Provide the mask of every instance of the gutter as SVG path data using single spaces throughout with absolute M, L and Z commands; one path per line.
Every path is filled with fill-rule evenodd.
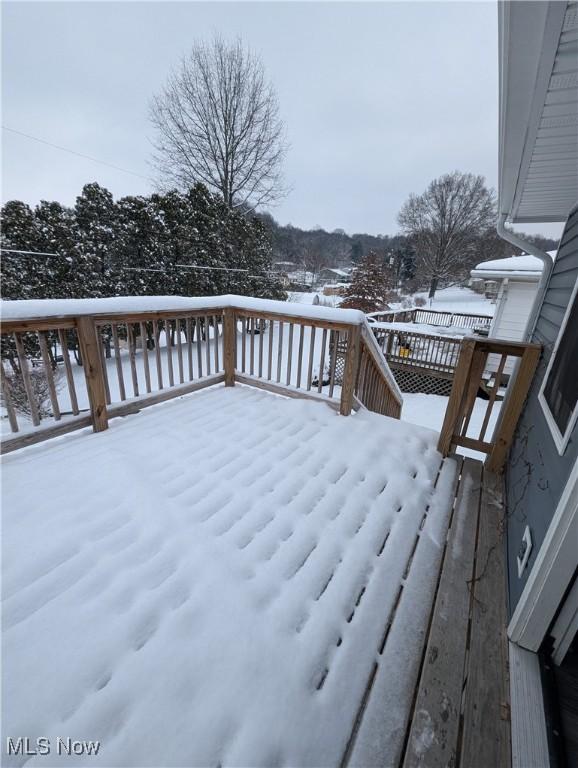
M 537 291 L 527 323 L 523 335 L 523 341 L 529 341 L 533 334 L 544 295 L 553 269 L 554 263 L 553 259 L 546 253 L 533 244 L 518 237 L 515 233 L 508 231 L 505 227 L 507 214 L 501 213 L 498 218 L 496 227 L 498 235 L 509 243 L 531 255 L 537 257 L 543 264 L 543 268 L 538 285 Z

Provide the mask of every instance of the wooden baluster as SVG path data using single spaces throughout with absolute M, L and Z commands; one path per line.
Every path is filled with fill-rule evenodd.
M 215 369 L 215 373 L 219 372 L 220 365 L 219 360 L 219 326 L 218 319 L 216 315 L 213 316 L 214 336 L 214 355 Z
M 312 381 L 313 364 L 314 358 L 314 353 L 316 334 L 316 327 L 310 325 L 310 334 L 309 355 L 308 368 L 307 379 L 307 383 L 306 387 L 307 391 L 311 391 Z
M 94 318 L 87 316 L 83 316 L 76 319 L 78 337 L 89 401 L 94 432 L 99 432 L 108 429 L 108 420 L 104 380 L 96 328 Z
M 187 349 L 188 373 L 189 381 L 192 381 L 194 378 L 193 361 L 193 350 L 192 339 L 193 331 L 192 318 L 188 317 L 186 320 L 186 327 Z
M 139 396 L 139 391 L 138 378 L 136 364 L 136 345 L 134 335 L 134 331 L 131 323 L 126 323 L 127 331 L 127 340 L 129 352 L 129 356 L 133 393 L 135 397 Z
M 277 360 L 277 375 L 276 380 L 279 384 L 281 380 L 282 358 L 283 343 L 284 331 L 284 323 L 279 321 L 278 349 Z
M 241 333 L 242 337 L 241 342 L 241 370 L 244 374 L 246 370 L 246 343 L 247 327 L 246 318 L 243 316 L 241 320 Z
M 254 363 L 255 355 L 254 351 L 255 323 L 255 318 L 251 316 L 250 321 L 250 375 L 254 375 Z
M 39 330 L 38 335 L 40 347 L 51 403 L 54 420 L 60 420 L 61 416 L 55 385 L 52 367 L 45 334 Z
M 164 323 L 165 327 L 166 351 L 168 368 L 169 386 L 172 387 L 174 386 L 174 374 L 173 365 L 172 348 L 173 346 L 171 338 L 171 322 L 169 319 L 165 319 Z
M 202 357 L 202 319 L 198 315 L 195 319 L 196 340 L 197 360 L 197 364 L 198 368 L 197 373 L 199 378 L 202 378 L 203 374 Z
M 211 370 L 210 347 L 210 326 L 209 317 L 205 315 L 205 327 L 206 359 L 206 375 L 211 375 Z
M 21 376 L 28 401 L 33 425 L 37 427 L 40 423 L 40 418 L 36 399 L 32 385 L 27 359 L 25 353 L 21 333 L 15 333 L 14 335 Z
M 269 338 L 268 349 L 268 380 L 270 381 L 272 378 L 272 370 L 273 348 L 273 342 L 275 321 L 271 319 L 270 324 Z
M 183 353 L 182 349 L 181 326 L 181 319 L 176 317 L 175 322 L 175 328 L 177 344 L 177 356 L 179 376 L 179 383 L 182 384 L 184 383 L 184 374 Z
M 477 348 L 474 353 L 469 377 L 465 408 L 465 419 L 463 428 L 461 432 L 461 436 L 466 436 L 480 386 L 488 355 L 488 351 L 481 348 Z
M 11 430 L 14 434 L 19 431 L 17 419 L 10 392 L 10 386 L 5 374 L 4 363 L 1 361 L 0 369 L 1 386 L 4 402 L 8 417 Z
M 61 351 L 65 366 L 65 371 L 71 406 L 74 415 L 78 415 L 79 411 L 75 385 L 69 355 L 66 335 L 63 329 L 58 329 L 58 334 Z
M 260 319 L 259 322 L 259 347 L 258 374 L 260 378 L 263 376 L 263 363 L 264 327 L 265 321 Z
M 322 337 L 321 350 L 320 354 L 318 384 L 318 393 L 321 393 L 323 388 L 324 370 L 325 358 L 327 335 L 327 330 L 325 327 L 323 330 Z
M 151 393 L 151 384 L 147 338 L 147 330 L 145 322 L 140 322 L 139 324 L 141 340 L 141 345 L 143 360 L 146 389 L 147 393 Z
M 330 339 L 330 350 L 332 350 L 330 357 L 330 371 L 329 392 L 328 394 L 331 399 L 334 393 L 335 379 L 335 374 L 338 351 L 339 332 L 332 329 Z
M 504 368 L 508 355 L 502 352 L 500 361 L 494 380 L 494 386 L 490 394 L 486 411 L 478 439 L 483 442 L 491 414 L 498 392 L 500 386 Z
M 120 350 L 117 325 L 116 323 L 112 323 L 112 331 L 116 366 L 120 397 L 121 401 L 126 400 L 126 396 L 123 376 L 122 363 L 120 356 Z
M 287 367 L 287 372 L 286 385 L 289 386 L 291 385 L 292 359 L 293 335 L 294 331 L 294 325 L 291 321 L 289 324 L 288 350 Z
M 160 320 L 154 320 L 153 324 L 155 343 L 155 355 L 157 374 L 158 389 L 161 390 L 163 389 L 162 361 L 160 347 Z

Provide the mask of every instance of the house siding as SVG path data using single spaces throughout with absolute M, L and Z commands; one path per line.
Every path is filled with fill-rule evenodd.
M 507 534 L 510 614 L 515 609 L 568 479 L 578 456 L 578 424 L 574 427 L 564 454 L 560 457 L 538 398 L 539 393 L 556 340 L 578 276 L 578 206 L 570 214 L 563 234 L 554 267 L 539 315 L 532 340 L 543 345 L 543 352 L 516 433 L 506 470 L 506 487 L 508 507 Z M 533 545 L 528 566 L 518 579 L 516 560 L 526 525 L 531 529 Z
M 491 337 L 515 341 L 519 341 L 523 339 L 532 306 L 537 290 L 537 283 L 509 279 L 502 281 L 497 300 L 497 305 L 490 333 Z M 485 371 L 489 374 L 497 372 L 502 356 L 493 354 L 488 357 Z M 511 358 L 506 364 L 503 372 L 509 376 L 514 370 L 514 362 Z
M 504 291 L 502 300 L 504 304 L 497 327 L 493 330 L 492 335 L 501 338 L 517 341 L 522 340 L 537 289 L 537 284 L 510 280 Z

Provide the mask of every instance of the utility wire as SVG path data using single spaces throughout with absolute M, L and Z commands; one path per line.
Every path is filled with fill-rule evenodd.
M 169 265 L 164 269 L 128 267 L 121 267 L 125 271 L 140 271 L 165 273 L 172 269 L 188 269 L 202 271 L 214 271 L 235 272 L 247 274 L 250 278 L 263 280 L 266 279 L 263 275 L 254 275 L 248 274 L 250 270 L 243 268 L 234 268 L 194 265 L 175 264 Z M 0 248 L 0 253 L 3 252 L 13 253 L 21 255 L 44 256 L 63 256 L 63 254 L 55 253 L 39 252 L 6 248 Z M 279 274 L 272 271 L 266 271 L 264 275 L 274 275 Z
M 39 252 L 24 250 L 19 250 L 2 247 L 0 247 L 0 252 L 14 253 L 23 255 L 46 256 L 55 256 L 57 257 L 63 255 L 57 253 Z
M 26 133 L 3 125 L 2 129 L 45 145 L 55 148 L 59 150 L 91 161 L 140 178 L 150 181 L 152 180 L 150 178 L 145 176 L 110 163 L 90 156 L 67 148 Z

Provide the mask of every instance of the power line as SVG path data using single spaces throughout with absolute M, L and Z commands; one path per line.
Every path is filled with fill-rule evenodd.
M 38 252 L 25 250 L 9 249 L 11 248 L 0 247 L 0 252 L 5 252 L 19 254 L 23 255 L 46 256 L 61 256 L 63 255 L 58 253 Z
M 146 180 L 151 182 L 150 178 L 138 173 L 126 169 L 105 161 L 93 157 L 59 145 L 21 131 L 3 125 L 2 129 L 45 145 L 55 148 L 59 150 L 91 161 Z
M 175 264 L 174 267 L 179 267 L 184 269 L 201 270 L 225 271 L 230 272 L 240 272 L 247 273 L 249 269 L 239 268 L 235 268 L 219 267 L 199 265 L 193 265 Z

